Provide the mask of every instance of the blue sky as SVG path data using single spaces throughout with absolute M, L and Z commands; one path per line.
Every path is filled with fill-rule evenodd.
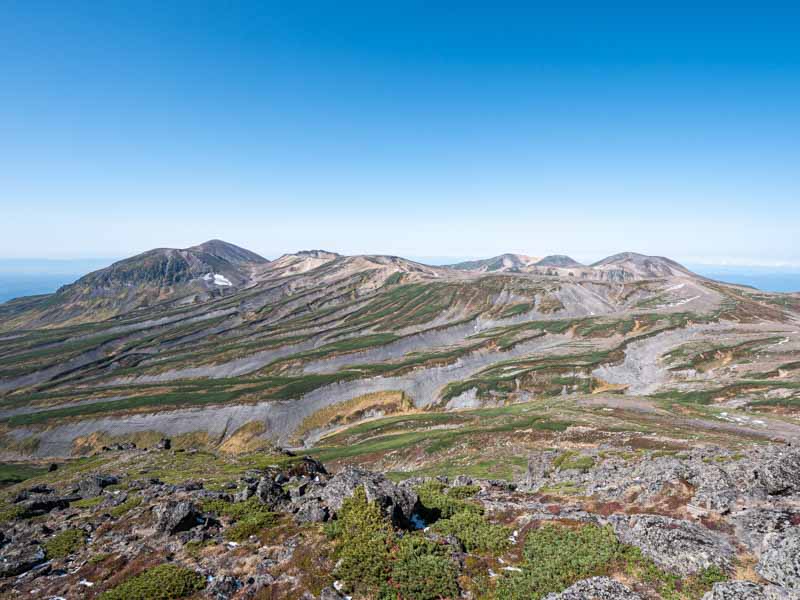
M 0 206 L 6 225 L 0 238 L 0 258 L 119 257 L 157 246 L 184 246 L 219 237 L 271 256 L 304 248 L 424 256 L 485 256 L 507 251 L 531 254 L 568 253 L 584 261 L 622 250 L 668 255 L 689 263 L 800 264 L 800 10 L 788 4 L 712 4 L 574 3 L 560 9 L 540 3 L 154 2 L 7 2 L 0 9 Z

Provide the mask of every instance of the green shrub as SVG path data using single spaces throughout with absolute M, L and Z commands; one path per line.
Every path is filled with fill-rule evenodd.
M 142 501 L 141 497 L 137 495 L 131 495 L 122 503 L 112 508 L 108 511 L 113 517 L 118 518 L 125 514 L 130 510 L 140 505 Z
M 48 559 L 59 558 L 63 558 L 68 556 L 80 548 L 85 544 L 85 532 L 75 529 L 67 529 L 58 533 L 44 544 L 45 553 Z
M 508 548 L 509 544 L 510 529 L 504 526 L 492 524 L 482 515 L 475 512 L 466 511 L 458 513 L 447 519 L 440 520 L 434 524 L 433 529 L 442 534 L 455 536 L 464 546 L 469 553 L 477 553 L 500 554 Z
M 578 470 L 585 472 L 591 469 L 594 465 L 594 458 L 590 456 L 583 456 L 574 451 L 565 451 L 553 461 L 553 466 L 562 470 Z
M 473 497 L 476 493 L 480 491 L 480 486 L 474 485 L 466 485 L 462 486 L 449 487 L 446 492 L 449 497 L 459 499 L 465 499 Z
M 422 509 L 421 513 L 426 522 L 434 522 L 440 519 L 447 519 L 458 513 L 465 512 L 471 512 L 482 515 L 483 509 L 480 505 L 460 499 L 457 492 L 452 495 L 446 493 L 446 486 L 440 482 L 433 480 L 420 485 L 416 489 Z
M 622 546 L 620 553 L 620 559 L 626 573 L 631 577 L 649 584 L 656 588 L 660 596 L 665 600 L 700 600 L 706 592 L 710 591 L 714 583 L 727 580 L 726 574 L 717 567 L 711 567 L 689 577 L 685 577 L 663 571 L 650 558 L 643 556 L 640 550 L 633 546 Z
M 129 579 L 112 589 L 100 594 L 99 600 L 169 600 L 188 596 L 204 588 L 205 580 L 203 576 L 190 569 L 173 564 L 163 564 L 158 566 L 148 569 Z
M 21 506 L 17 505 L 0 504 L 0 524 L 12 521 L 24 517 L 24 511 Z
M 587 525 L 577 529 L 551 524 L 547 524 L 528 533 L 523 553 L 522 573 L 507 574 L 498 586 L 498 599 L 503 600 L 518 599 L 537 600 L 552 592 L 560 592 L 576 581 L 593 576 L 606 574 L 622 547 L 610 527 Z
M 269 512 L 262 512 L 252 514 L 238 520 L 225 531 L 225 537 L 230 540 L 239 542 L 246 541 L 250 536 L 258 534 L 261 531 L 274 525 L 277 521 L 277 515 Z
M 103 502 L 106 498 L 102 496 L 96 496 L 98 497 L 87 498 L 74 501 L 69 504 L 73 508 L 91 508 L 96 506 Z
M 360 595 L 371 597 L 386 584 L 390 570 L 390 546 L 393 536 L 391 525 L 374 503 L 368 502 L 363 487 L 358 487 L 352 496 L 344 501 L 341 509 L 338 513 L 336 524 L 327 530 L 336 539 L 336 546 L 334 555 L 338 562 L 335 572 L 336 577 L 344 582 L 348 590 Z
M 257 498 L 253 497 L 244 502 L 234 503 L 219 499 L 208 500 L 202 503 L 202 511 L 228 517 L 235 522 L 225 532 L 225 537 L 230 540 L 239 542 L 247 540 L 251 535 L 255 535 L 264 529 L 273 526 L 277 521 L 277 515 L 269 511 L 267 507 L 259 502 Z
M 394 597 L 404 600 L 436 600 L 442 598 L 459 598 L 459 591 L 457 581 L 457 572 L 446 548 L 417 534 L 409 534 L 400 539 L 393 558 L 388 588 L 391 592 L 384 592 L 383 596 Z

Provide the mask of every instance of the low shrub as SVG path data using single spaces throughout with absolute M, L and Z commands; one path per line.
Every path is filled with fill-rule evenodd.
M 462 486 L 457 486 L 451 487 L 446 490 L 446 493 L 449 497 L 459 499 L 465 499 L 473 497 L 481 488 L 477 485 L 464 485 Z
M 108 511 L 113 517 L 118 518 L 125 514 L 130 510 L 140 505 L 142 501 L 141 497 L 137 495 L 131 495 L 122 503 L 112 508 Z
M 390 546 L 393 536 L 391 525 L 383 515 L 379 507 L 368 501 L 363 487 L 358 487 L 350 498 L 345 499 L 334 526 L 328 527 L 328 533 L 336 539 L 334 558 L 338 560 L 335 572 L 336 577 L 344 582 L 348 590 L 360 595 L 371 596 L 384 586 L 390 570 Z
M 459 598 L 459 590 L 457 582 L 457 572 L 446 547 L 431 541 L 418 534 L 408 534 L 399 540 L 393 556 L 388 588 L 382 596 L 408 600 L 434 600 L 442 598 Z
M 79 549 L 85 544 L 85 532 L 75 529 L 66 529 L 56 534 L 44 544 L 45 554 L 48 559 L 59 558 L 65 558 Z
M 459 498 L 460 491 L 451 495 L 446 492 L 446 487 L 443 483 L 433 480 L 417 486 L 416 490 L 422 510 L 420 511 L 425 521 L 431 523 L 441 519 L 447 519 L 458 513 L 467 512 L 482 514 L 483 510 L 482 506 Z
M 435 523 L 433 527 L 434 531 L 447 535 L 454 535 L 470 553 L 499 554 L 508 549 L 511 530 L 507 527 L 490 523 L 483 515 L 470 511 L 458 512 L 448 519 L 444 519 Z
M 498 599 L 503 600 L 535 600 L 545 597 L 548 593 L 559 592 L 578 580 L 607 573 L 612 562 L 617 556 L 620 545 L 611 528 L 588 525 L 576 529 L 552 524 L 547 524 L 528 533 L 523 552 L 522 572 L 506 575 L 498 587 Z
M 144 571 L 128 579 L 112 589 L 99 595 L 99 600 L 169 600 L 189 596 L 205 587 L 205 578 L 200 574 L 190 569 L 173 564 L 163 564 Z

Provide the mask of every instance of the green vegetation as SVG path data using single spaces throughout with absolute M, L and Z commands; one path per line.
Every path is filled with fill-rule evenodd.
M 278 516 L 270 511 L 255 498 L 251 498 L 244 502 L 233 503 L 218 499 L 205 501 L 202 506 L 204 511 L 227 517 L 235 522 L 225 530 L 225 537 L 230 540 L 240 542 L 244 541 L 264 530 L 277 524 Z
M 0 487 L 13 484 L 18 483 L 37 476 L 47 471 L 46 468 L 27 464 L 13 463 L 0 463 Z
M 468 552 L 481 554 L 498 555 L 508 549 L 511 530 L 506 527 L 490 523 L 482 514 L 474 511 L 465 510 L 455 514 L 449 518 L 438 521 L 433 525 L 434 530 L 442 534 L 455 536 Z
M 426 522 L 432 522 L 442 519 L 447 519 L 461 512 L 471 512 L 480 514 L 484 511 L 480 505 L 459 499 L 458 494 L 452 496 L 446 492 L 446 485 L 436 480 L 432 480 L 419 485 L 416 489 L 420 503 L 424 509 L 422 515 Z
M 497 586 L 497 600 L 538 600 L 550 593 L 560 592 L 577 581 L 588 577 L 623 573 L 628 577 L 652 586 L 664 600 L 699 600 L 716 582 L 725 580 L 725 574 L 717 568 L 707 569 L 692 577 L 681 577 L 665 572 L 656 566 L 652 560 L 645 558 L 637 548 L 620 543 L 609 526 L 601 527 L 593 524 L 571 526 L 548 523 L 528 533 L 523 551 L 522 572 L 507 573 Z
M 75 529 L 67 529 L 58 533 L 44 543 L 45 554 L 48 559 L 61 558 L 65 558 L 79 549 L 85 544 L 85 532 Z
M 82 509 L 95 507 L 104 501 L 106 499 L 102 496 L 98 496 L 96 497 L 86 498 L 74 501 L 69 504 L 73 508 L 77 508 Z
M 123 582 L 114 588 L 99 595 L 99 600 L 170 600 L 185 597 L 191 595 L 205 587 L 205 578 L 200 574 L 190 569 L 174 564 L 163 564 L 144 571 Z
M 457 570 L 449 555 L 448 547 L 427 539 L 419 532 L 397 535 L 376 505 L 367 501 L 363 488 L 358 488 L 352 497 L 345 500 L 336 520 L 327 525 L 327 531 L 336 543 L 334 557 L 338 561 L 335 576 L 345 583 L 347 590 L 359 596 L 401 600 L 432 600 L 458 597 Z
M 562 470 L 578 470 L 585 472 L 591 469 L 594 465 L 594 458 L 590 456 L 583 456 L 574 451 L 565 451 L 556 458 L 553 462 L 553 466 Z
M 137 495 L 131 495 L 122 503 L 112 508 L 108 511 L 114 518 L 119 518 L 127 513 L 127 512 L 141 504 L 142 500 L 141 496 Z

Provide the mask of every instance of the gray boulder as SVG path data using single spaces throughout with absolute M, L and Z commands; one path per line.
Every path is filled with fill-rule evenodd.
M 333 514 L 340 510 L 345 499 L 352 496 L 358 487 L 364 487 L 368 500 L 377 504 L 381 509 L 395 524 L 403 527 L 407 526 L 418 502 L 418 497 L 414 491 L 404 486 L 395 485 L 382 474 L 370 472 L 353 467 L 348 467 L 331 478 L 320 492 L 320 496 L 324 505 L 328 507 L 329 511 Z
M 12 542 L 4 546 L 0 555 L 0 578 L 19 575 L 28 571 L 45 561 L 45 552 L 37 543 L 21 542 Z
M 734 552 L 731 545 L 723 536 L 690 522 L 656 515 L 614 515 L 608 519 L 621 542 L 636 546 L 647 556 L 664 569 L 684 575 L 690 575 L 713 566 L 725 569 L 729 569 Z
M 715 583 L 712 589 L 703 596 L 702 600 L 796 600 L 800 599 L 798 592 L 775 586 L 762 586 L 753 582 L 741 581 Z
M 80 481 L 78 485 L 78 494 L 85 499 L 99 496 L 105 487 L 118 483 L 117 477 L 106 475 L 93 475 Z
M 769 495 L 782 495 L 800 492 L 800 451 L 794 450 L 782 454 L 763 465 L 757 472 L 757 477 Z
M 800 588 L 800 528 L 793 528 L 783 533 L 775 533 L 767 535 L 764 540 L 761 557 L 756 567 L 756 571 L 767 580 L 773 583 L 791 588 Z
M 785 510 L 761 508 L 754 508 L 735 514 L 731 518 L 734 524 L 737 538 L 756 554 L 760 554 L 762 543 L 765 536 L 772 533 L 780 533 L 793 526 L 794 512 Z
M 299 504 L 294 516 L 296 522 L 300 523 L 317 522 L 315 523 L 327 521 L 330 515 L 327 507 L 323 505 L 319 499 L 314 498 L 310 498 Z
M 156 520 L 155 527 L 157 531 L 162 533 L 173 534 L 180 531 L 185 531 L 195 526 L 199 523 L 200 516 L 193 503 L 189 501 L 169 501 L 163 504 L 155 506 L 153 510 Z
M 607 577 L 594 577 L 579 581 L 560 593 L 552 593 L 546 596 L 544 600 L 642 600 L 641 596 L 633 592 L 628 588 L 620 583 Z
M 255 490 L 255 494 L 261 503 L 266 505 L 271 510 L 278 510 L 287 506 L 289 500 L 289 496 L 280 485 L 270 478 L 264 477 L 259 482 Z

